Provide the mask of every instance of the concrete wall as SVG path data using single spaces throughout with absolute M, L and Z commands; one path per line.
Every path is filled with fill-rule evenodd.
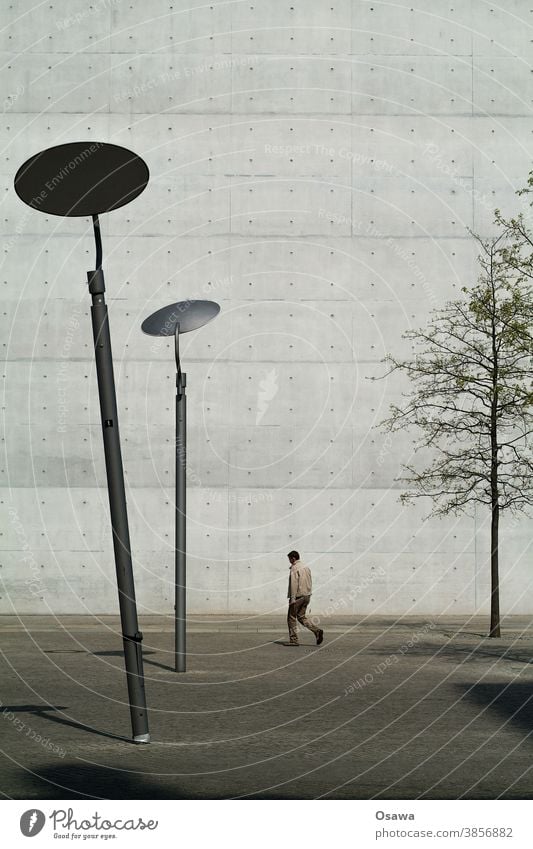
M 400 507 L 395 477 L 412 450 L 408 433 L 391 440 L 373 428 L 405 387 L 397 379 L 371 383 L 386 351 L 403 351 L 402 330 L 424 324 L 429 311 L 476 279 L 475 248 L 465 228 L 489 232 L 493 207 L 518 210 L 514 190 L 524 184 L 531 164 L 531 45 L 533 13 L 526 0 L 509 0 L 503 9 L 478 0 L 385 3 L 378 0 L 266 0 L 127 3 L 123 0 L 60 0 L 49 5 L 27 0 L 3 7 L 2 228 L 1 300 L 4 438 L 1 545 L 2 612 L 45 613 L 116 612 L 117 606 L 85 273 L 94 263 L 90 221 L 60 219 L 24 208 L 12 189 L 14 172 L 28 156 L 45 147 L 79 139 L 108 141 L 132 148 L 148 162 L 152 179 L 141 198 L 104 218 L 104 250 L 138 597 L 141 612 L 169 612 L 172 604 L 174 370 L 171 347 L 140 334 L 141 319 L 164 304 L 189 297 L 216 299 L 223 309 L 217 321 L 186 338 L 183 353 L 189 384 L 189 610 L 245 614 L 285 609 L 286 551 L 296 547 L 315 572 L 314 612 L 465 614 L 488 609 L 488 515 L 424 522 L 431 504 Z M 530 521 L 502 522 L 502 611 L 533 612 Z

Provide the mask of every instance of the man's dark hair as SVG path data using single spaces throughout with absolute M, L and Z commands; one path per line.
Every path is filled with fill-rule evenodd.
M 300 559 L 300 556 L 298 552 L 294 550 L 290 552 L 287 555 L 289 559 L 293 559 L 298 560 Z

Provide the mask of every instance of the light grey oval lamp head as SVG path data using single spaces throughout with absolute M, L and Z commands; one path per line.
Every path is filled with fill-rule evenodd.
M 220 311 L 220 307 L 216 302 L 205 300 L 187 300 L 169 305 L 155 312 L 143 321 L 141 328 L 144 333 L 154 336 L 174 336 L 177 329 L 182 333 L 198 329 L 216 317 Z

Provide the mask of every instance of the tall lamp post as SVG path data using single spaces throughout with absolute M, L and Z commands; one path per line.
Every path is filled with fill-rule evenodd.
M 110 334 L 102 262 L 102 244 L 98 214 L 119 208 L 138 196 L 146 187 L 149 177 L 148 167 L 140 157 L 125 148 L 111 144 L 92 142 L 75 142 L 49 148 L 31 157 L 19 169 L 15 177 L 15 190 L 22 201 L 38 211 L 60 216 L 92 218 L 96 248 L 96 269 L 87 273 L 89 291 L 92 297 L 91 310 L 105 459 L 124 651 L 133 738 L 135 743 L 150 743 L 146 704 L 142 655 L 142 636 L 138 624 L 118 420 Z
M 220 306 L 213 301 L 201 300 L 189 300 L 172 304 L 157 311 L 144 320 L 141 327 L 144 333 L 154 336 L 175 336 L 176 384 L 176 433 L 175 456 L 175 647 L 174 656 L 176 672 L 186 672 L 186 455 L 187 445 L 186 422 L 186 374 L 181 371 L 179 340 L 180 334 L 200 328 L 215 317 L 220 312 Z

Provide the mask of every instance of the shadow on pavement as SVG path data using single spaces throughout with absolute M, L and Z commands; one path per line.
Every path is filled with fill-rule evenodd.
M 463 699 L 474 703 L 479 707 L 488 708 L 498 714 L 501 719 L 518 726 L 529 732 L 533 732 L 533 681 L 529 683 L 516 682 L 504 683 L 495 682 L 474 684 L 470 687 L 466 685 L 456 685 L 464 694 Z
M 522 649 L 504 645 L 491 648 L 491 644 L 484 645 L 474 644 L 470 646 L 466 645 L 456 645 L 449 643 L 447 644 L 421 644 L 415 645 L 402 652 L 399 647 L 396 651 L 385 648 L 374 647 L 366 654 L 374 656 L 387 656 L 398 655 L 398 657 L 418 657 L 437 658 L 444 661 L 460 662 L 462 663 L 487 658 L 530 665 L 533 664 L 533 658 L 531 653 L 527 648 Z
M 68 710 L 68 707 L 62 706 L 34 705 L 3 705 L 2 709 L 4 713 L 12 712 L 15 713 L 28 713 L 61 725 L 70 727 L 110 739 L 131 743 L 131 739 L 95 728 L 59 715 L 53 712 Z
M 143 660 L 144 664 L 157 667 L 167 671 L 175 672 L 174 666 L 169 665 L 161 663 L 157 661 L 151 660 L 146 659 L 143 653 Z
M 64 798 L 135 799 L 181 799 L 196 798 L 180 788 L 170 787 L 168 775 L 158 781 L 140 773 L 127 772 L 111 767 L 107 768 L 74 760 L 70 763 L 54 764 L 39 768 L 32 779 L 33 789 L 40 798 Z M 42 787 L 42 782 L 46 782 L 46 788 Z
M 93 652 L 83 649 L 54 649 L 44 651 L 45 654 L 73 654 L 75 653 L 95 656 L 108 657 L 123 657 L 124 654 L 123 650 L 115 650 L 97 651 Z M 143 659 L 145 655 L 155 654 L 155 651 L 147 651 L 143 649 Z

